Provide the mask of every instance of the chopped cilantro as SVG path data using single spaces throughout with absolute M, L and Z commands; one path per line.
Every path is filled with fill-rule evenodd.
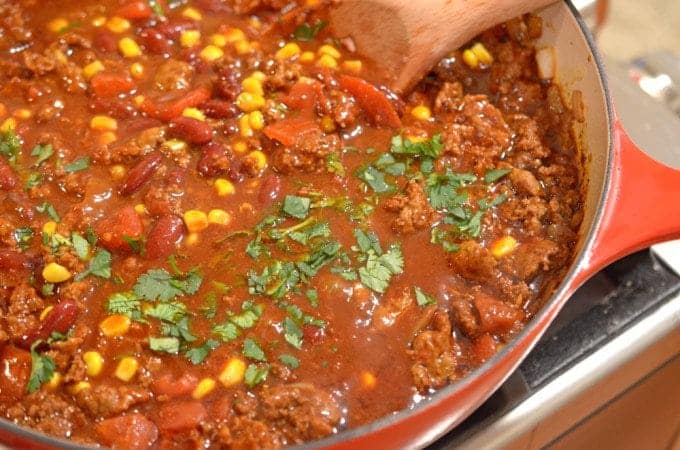
M 248 358 L 255 360 L 255 361 L 266 362 L 266 357 L 262 349 L 254 339 L 250 338 L 246 338 L 243 343 L 242 354 Z
M 177 337 L 182 339 L 187 342 L 194 342 L 197 338 L 191 332 L 189 328 L 189 320 L 187 316 L 183 316 L 180 320 L 173 324 L 171 324 L 163 321 L 161 329 L 163 334 L 167 336 Z
M 109 313 L 116 314 L 121 314 L 126 316 L 133 320 L 141 322 L 147 322 L 142 316 L 140 299 L 131 292 L 113 293 L 108 299 L 106 308 Z
M 364 253 L 368 252 L 369 250 L 373 250 L 377 254 L 382 254 L 382 250 L 377 236 L 374 232 L 370 231 L 366 232 L 358 228 L 354 230 L 354 235 L 357 241 L 357 243 L 361 252 Z
M 314 24 L 304 23 L 297 27 L 293 33 L 294 38 L 299 41 L 309 41 L 313 40 L 318 33 L 325 28 L 328 23 L 329 22 L 318 19 Z
M 234 323 L 230 322 L 226 322 L 226 323 L 218 325 L 213 326 L 212 333 L 216 335 L 224 342 L 228 342 L 232 341 L 236 339 L 240 336 L 240 331 L 238 327 Z
M 304 282 L 309 280 L 308 279 L 316 275 L 321 268 L 337 258 L 340 247 L 339 243 L 335 241 L 330 241 L 313 250 L 313 252 L 304 260 L 297 263 L 297 267 Z
M 176 337 L 149 337 L 149 346 L 152 351 L 161 352 L 172 354 L 179 354 L 180 340 Z
M 15 165 L 21 147 L 21 143 L 19 138 L 13 130 L 10 129 L 6 131 L 0 131 L 0 154 L 4 155 L 8 160 L 10 164 Z
M 484 177 L 484 182 L 487 184 L 491 184 L 500 179 L 511 172 L 513 169 L 488 169 Z
M 160 0 L 147 0 L 147 2 L 150 7 L 153 11 L 158 17 L 164 17 L 165 13 L 161 4 Z
M 292 217 L 299 219 L 304 219 L 308 216 L 311 202 L 309 198 L 305 197 L 301 197 L 292 195 L 287 195 L 284 200 L 282 208 L 283 212 Z
M 165 269 L 151 269 L 139 277 L 133 289 L 134 293 L 138 296 L 147 300 L 152 301 L 160 300 L 162 302 L 166 302 L 179 295 L 192 295 L 197 291 L 202 282 L 202 277 L 194 270 L 188 272 L 185 276 L 177 275 L 170 275 Z
M 88 168 L 90 163 L 90 157 L 84 156 L 68 164 L 64 165 L 64 172 L 71 173 L 84 170 Z
M 18 247 L 25 250 L 30 246 L 30 241 L 34 235 L 34 230 L 30 227 L 22 227 L 15 229 L 13 234 Z
M 24 189 L 27 191 L 41 184 L 43 179 L 41 174 L 38 172 L 32 172 L 27 177 L 24 185 Z
M 251 258 L 256 259 L 263 255 L 269 256 L 269 251 L 268 247 L 261 242 L 261 237 L 259 234 L 255 239 L 250 241 L 247 245 L 245 251 Z
M 408 139 L 403 139 L 402 135 L 397 135 L 392 138 L 390 152 L 397 154 L 405 154 L 435 158 L 439 157 L 443 148 L 443 144 L 441 142 L 441 134 L 436 134 L 429 140 L 418 142 L 413 142 Z
M 392 245 L 384 254 L 380 255 L 376 254 L 374 250 L 369 250 L 365 266 L 359 269 L 359 276 L 363 284 L 367 287 L 379 293 L 384 293 L 388 286 L 392 276 L 403 272 L 403 266 L 404 262 L 401 248 L 396 245 Z
M 83 260 L 87 259 L 89 255 L 90 249 L 90 245 L 88 241 L 79 234 L 75 232 L 71 234 L 71 241 L 74 249 L 79 258 Z
M 390 175 L 397 176 L 402 175 L 406 172 L 407 164 L 403 162 L 397 162 L 393 155 L 389 153 L 382 153 L 374 162 L 375 167 Z
M 419 306 L 423 307 L 433 305 L 437 303 L 436 299 L 432 296 L 425 293 L 420 288 L 416 286 L 414 289 L 416 298 L 416 302 Z
M 232 315 L 229 319 L 232 323 L 243 329 L 251 328 L 255 325 L 262 314 L 264 307 L 261 305 L 255 305 L 252 301 L 247 301 L 242 304 L 242 312 L 236 315 Z
M 34 165 L 36 167 L 40 166 L 44 162 L 48 160 L 54 153 L 53 145 L 49 144 L 44 145 L 36 145 L 31 152 L 31 156 L 38 157 Z
M 26 388 L 28 393 L 32 393 L 38 390 L 42 384 L 50 380 L 54 374 L 56 365 L 54 360 L 49 356 L 39 354 L 36 350 L 36 348 L 45 342 L 42 340 L 38 340 L 32 344 L 30 349 L 31 361 L 31 371 L 28 383 Z
M 341 154 L 338 152 L 332 152 L 326 156 L 326 162 L 327 172 L 333 174 L 343 177 L 346 175 L 346 171 L 341 161 Z
M 289 317 L 285 317 L 282 323 L 284 332 L 284 337 L 287 342 L 292 346 L 298 349 L 302 348 L 303 338 L 303 333 L 299 326 L 295 322 L 294 320 Z
M 244 381 L 247 386 L 251 388 L 265 381 L 267 377 L 269 370 L 269 366 L 267 365 L 261 367 L 256 364 L 250 364 L 247 368 L 244 374 Z
M 170 323 L 178 323 L 187 313 L 187 308 L 185 304 L 178 302 L 171 302 L 167 303 L 159 303 L 145 310 L 145 315 Z
M 75 277 L 75 281 L 80 281 L 90 274 L 105 279 L 110 279 L 111 275 L 111 255 L 106 249 L 99 249 L 92 259 L 89 261 L 89 265 L 86 270 Z
M 318 294 L 317 290 L 313 289 L 307 289 L 306 294 L 307 298 L 312 306 L 317 307 L 318 305 Z
M 316 222 L 311 225 L 304 228 L 300 230 L 292 231 L 288 234 L 289 238 L 303 245 L 307 245 L 309 241 L 315 238 L 320 237 L 330 237 L 331 231 L 328 222 Z
M 121 235 L 122 239 L 127 243 L 133 253 L 144 255 L 146 248 L 145 246 L 146 242 L 144 237 L 134 238 L 125 235 Z
M 47 202 L 43 202 L 42 204 L 35 207 L 36 211 L 40 213 L 47 214 L 53 219 L 52 220 L 56 222 L 60 222 L 60 218 L 55 209 L 53 205 Z
M 217 308 L 216 295 L 214 291 L 210 291 L 206 296 L 204 301 L 204 305 L 199 309 L 202 313 L 207 319 L 211 319 L 215 318 L 217 312 Z
M 42 286 L 41 290 L 41 294 L 46 297 L 54 295 L 54 289 L 55 285 L 52 283 L 46 283 Z
M 219 342 L 212 339 L 208 339 L 198 346 L 190 349 L 185 352 L 185 355 L 190 362 L 195 365 L 202 363 L 206 358 L 210 352 L 215 349 L 219 346 Z
M 395 188 L 394 186 L 388 183 L 385 179 L 385 174 L 372 165 L 367 165 L 358 169 L 355 174 L 362 181 L 372 188 L 375 193 L 383 193 L 392 192 Z
M 288 354 L 281 354 L 278 358 L 280 362 L 286 366 L 291 369 L 296 369 L 299 367 L 300 363 L 298 359 L 292 355 Z

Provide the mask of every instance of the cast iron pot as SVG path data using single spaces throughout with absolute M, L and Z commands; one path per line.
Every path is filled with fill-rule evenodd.
M 569 99 L 573 90 L 581 91 L 585 108 L 585 126 L 581 133 L 586 187 L 585 213 L 575 259 L 564 279 L 542 309 L 517 337 L 493 358 L 467 377 L 443 389 L 414 407 L 376 421 L 368 425 L 346 431 L 323 440 L 303 445 L 301 449 L 323 447 L 330 449 L 394 449 L 422 447 L 434 441 L 463 420 L 485 401 L 507 378 L 534 346 L 571 295 L 582 283 L 612 261 L 655 243 L 680 237 L 680 172 L 652 160 L 629 139 L 615 115 L 609 94 L 603 66 L 587 28 L 572 4 L 565 0 L 538 11 L 544 22 L 544 34 L 537 46 L 554 46 L 557 58 L 557 80 Z M 45 449 L 52 448 L 81 448 L 73 444 L 24 428 L 0 419 L 0 441 L 15 448 Z

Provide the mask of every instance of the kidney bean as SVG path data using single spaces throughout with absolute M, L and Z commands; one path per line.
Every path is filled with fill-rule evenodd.
M 9 192 L 4 199 L 0 195 L 0 202 L 6 211 L 15 211 L 23 220 L 32 221 L 35 217 L 36 213 L 34 209 L 33 204 L 25 192 Z
M 151 53 L 162 55 L 167 55 L 171 53 L 172 49 L 172 42 L 166 35 L 154 28 L 145 28 L 140 31 L 140 37 L 142 45 Z
M 218 175 L 229 169 L 230 165 L 230 161 L 225 148 L 220 144 L 215 142 L 211 142 L 203 146 L 201 156 L 197 164 L 197 170 L 199 174 L 205 177 L 210 177 Z
M 171 254 L 184 233 L 184 227 L 183 220 L 175 215 L 167 214 L 159 217 L 156 223 L 149 233 L 146 240 L 145 253 L 146 258 L 150 260 L 163 259 Z
M 278 199 L 281 193 L 282 186 L 282 182 L 281 178 L 277 175 L 269 175 L 263 179 L 258 195 L 258 200 L 263 206 L 268 206 Z
M 235 183 L 240 183 L 244 181 L 245 175 L 241 171 L 241 167 L 240 162 L 236 161 L 232 161 L 233 166 L 228 169 L 226 173 L 228 179 Z
M 100 114 L 105 114 L 117 119 L 125 119 L 133 117 L 137 114 L 137 109 L 131 102 L 117 98 L 106 98 L 94 97 L 88 105 L 91 111 Z
M 129 2 L 125 4 L 118 8 L 116 15 L 120 16 L 124 18 L 132 20 L 147 19 L 152 16 L 153 12 L 149 5 L 146 1 L 140 0 L 142 1 L 135 1 Z
M 7 164 L 4 159 L 0 159 L 0 190 L 10 190 L 16 186 L 17 182 L 17 177 L 9 164 Z
M 208 12 L 220 12 L 229 11 L 229 7 L 221 0 L 195 0 L 194 2 L 195 6 L 201 10 Z
M 218 74 L 216 79 L 213 83 L 213 94 L 216 96 L 226 100 L 234 100 L 241 91 L 241 87 L 238 75 L 235 71 L 230 68 L 223 68 Z
M 317 344 L 323 341 L 324 337 L 325 337 L 325 333 L 324 329 L 316 326 L 310 325 L 304 325 L 302 329 L 303 333 L 303 339 L 307 342 L 313 344 Z
M 112 53 L 116 51 L 117 43 L 115 36 L 110 32 L 105 30 L 101 30 L 94 36 L 93 43 L 94 47 L 98 50 L 105 53 Z
M 175 184 L 179 185 L 183 184 L 186 178 L 187 173 L 186 169 L 182 168 L 175 168 L 168 172 L 166 179 L 169 184 Z
M 174 18 L 159 24 L 156 29 L 165 36 L 173 40 L 177 40 L 182 32 L 188 30 L 197 28 L 197 24 L 193 20 L 182 18 Z
M 74 324 L 77 318 L 79 309 L 75 301 L 65 300 L 58 303 L 47 315 L 37 328 L 33 330 L 21 338 L 19 345 L 24 348 L 29 348 L 36 340 L 45 340 L 49 338 L 54 331 L 65 335 Z
M 0 270 L 5 271 L 30 270 L 34 269 L 39 264 L 35 259 L 39 257 L 24 252 L 20 252 L 10 249 L 0 249 Z
M 194 145 L 201 145 L 209 143 L 213 138 L 213 130 L 210 125 L 202 121 L 189 117 L 180 116 L 170 120 L 168 133 L 172 136 L 176 137 Z
M 236 117 L 239 113 L 238 109 L 234 103 L 222 100 L 212 99 L 200 105 L 200 109 L 209 117 L 219 119 L 224 119 Z
M 129 172 L 126 178 L 119 186 L 118 192 L 122 195 L 130 195 L 139 190 L 153 175 L 162 161 L 162 156 L 159 152 L 154 151 L 141 159 Z

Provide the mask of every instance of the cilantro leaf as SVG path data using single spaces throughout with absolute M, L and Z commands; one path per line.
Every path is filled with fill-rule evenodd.
M 18 247 L 25 250 L 30 246 L 30 241 L 34 235 L 34 230 L 30 227 L 22 227 L 14 230 L 13 235 Z
M 39 354 L 35 349 L 45 341 L 39 340 L 32 344 L 30 351 L 31 359 L 31 371 L 28 383 L 26 388 L 28 393 L 32 393 L 38 390 L 42 384 L 50 380 L 54 374 L 56 365 L 54 360 L 49 356 Z
M 184 292 L 170 281 L 174 278 L 164 269 L 151 269 L 139 277 L 133 289 L 134 293 L 138 296 L 147 300 L 152 301 L 159 300 L 163 302 L 167 302 L 173 298 Z
M 306 294 L 307 298 L 312 306 L 317 307 L 318 305 L 318 293 L 316 289 L 307 289 Z
M 71 235 L 71 241 L 74 249 L 76 253 L 80 259 L 86 259 L 89 255 L 90 249 L 90 245 L 87 240 L 77 233 L 73 232 Z
M 357 241 L 357 243 L 361 252 L 365 253 L 372 249 L 378 255 L 382 254 L 382 250 L 377 236 L 374 232 L 370 231 L 366 232 L 358 228 L 354 230 L 354 235 Z
M 185 304 L 178 302 L 170 302 L 168 303 L 159 303 L 145 310 L 145 315 L 159 320 L 171 323 L 178 323 L 187 313 L 187 308 Z
M 161 352 L 172 354 L 179 354 L 180 340 L 176 337 L 149 337 L 149 346 L 152 351 Z
M 500 179 L 511 172 L 512 172 L 512 169 L 488 169 L 484 177 L 484 182 L 487 184 L 491 184 Z
M 292 355 L 288 354 L 281 354 L 278 358 L 280 362 L 286 366 L 291 369 L 296 369 L 299 367 L 300 363 L 298 359 Z
M 25 182 L 24 189 L 27 191 L 41 184 L 42 182 L 42 175 L 38 172 L 32 172 L 27 177 Z
M 328 222 L 318 222 L 311 225 L 300 230 L 292 231 L 288 234 L 289 238 L 303 245 L 307 245 L 312 239 L 320 237 L 330 237 L 331 233 Z
M 190 362 L 195 365 L 202 363 L 206 358 L 211 351 L 219 347 L 219 342 L 209 339 L 205 341 L 199 346 L 194 347 L 186 351 L 185 355 Z
M 418 142 L 413 142 L 408 139 L 403 139 L 402 135 L 397 135 L 392 138 L 390 152 L 397 154 L 405 154 L 435 158 L 439 157 L 443 148 L 443 144 L 441 142 L 441 134 L 436 134 L 429 140 Z
M 269 256 L 269 251 L 268 247 L 261 242 L 261 238 L 259 235 L 256 239 L 249 241 L 246 247 L 245 251 L 251 258 L 256 259 L 263 255 Z
M 293 33 L 294 38 L 299 41 L 309 41 L 313 40 L 318 33 L 325 28 L 328 23 L 329 22 L 318 19 L 315 23 L 311 25 L 307 23 L 304 23 L 297 27 Z
M 35 206 L 35 208 L 37 212 L 45 214 L 45 213 L 49 215 L 52 220 L 56 222 L 60 222 L 60 218 L 55 209 L 53 205 L 47 202 L 43 202 L 41 205 Z
M 326 162 L 327 172 L 343 177 L 346 175 L 346 171 L 340 159 L 342 155 L 338 152 L 330 152 L 326 158 Z
M 247 386 L 251 388 L 265 381 L 267 377 L 269 370 L 269 366 L 260 367 L 256 364 L 250 364 L 247 368 L 244 374 L 244 381 Z
M 230 322 L 225 323 L 220 325 L 215 325 L 212 329 L 212 333 L 218 336 L 224 342 L 229 342 L 234 340 L 238 338 L 240 334 L 240 330 L 234 323 Z
M 90 163 L 90 157 L 84 156 L 68 164 L 64 165 L 64 172 L 71 173 L 84 170 L 88 168 Z
M 303 342 L 303 333 L 300 327 L 296 324 L 294 320 L 289 317 L 285 317 L 282 323 L 284 332 L 284 338 L 289 344 L 297 349 L 301 349 Z
M 242 304 L 242 312 L 236 315 L 232 315 L 229 319 L 232 323 L 243 329 L 252 328 L 257 322 L 262 314 L 264 307 L 261 305 L 256 305 L 249 301 L 247 301 Z
M 292 217 L 299 219 L 304 219 L 308 216 L 311 202 L 309 198 L 305 197 L 301 197 L 292 195 L 287 195 L 284 200 L 282 208 L 283 212 Z
M 204 301 L 204 305 L 200 309 L 200 310 L 206 318 L 211 319 L 215 318 L 217 312 L 217 308 L 216 295 L 214 291 L 210 291 L 206 296 Z
M 184 316 L 175 323 L 171 324 L 172 323 L 162 322 L 162 326 L 161 329 L 163 334 L 167 336 L 176 337 L 180 338 L 187 342 L 193 342 L 198 338 L 192 334 L 189 328 L 189 318 L 186 316 Z
M 12 165 L 16 164 L 17 159 L 21 147 L 21 143 L 19 138 L 15 132 L 11 129 L 5 131 L 0 131 L 0 154 L 4 155 Z
M 108 299 L 106 308 L 109 313 L 116 314 L 121 314 L 126 316 L 133 320 L 141 322 L 147 322 L 142 316 L 141 307 L 141 303 L 137 296 L 130 292 L 113 293 Z
M 31 152 L 31 156 L 38 157 L 33 167 L 37 167 L 47 160 L 54 154 L 54 150 L 52 144 L 47 144 L 45 145 L 36 145 Z
M 79 274 L 75 277 L 75 281 L 80 281 L 90 274 L 101 278 L 108 279 L 111 277 L 111 255 L 106 249 L 99 249 L 93 258 L 90 260 L 88 268 L 83 272 Z
M 403 267 L 404 261 L 400 246 L 391 246 L 385 254 L 377 255 L 373 249 L 368 251 L 367 258 L 365 266 L 359 269 L 359 274 L 362 284 L 376 292 L 381 293 L 385 292 L 393 275 L 399 274 L 403 272 Z
M 433 305 L 438 304 L 435 298 L 423 292 L 418 286 L 414 287 L 416 299 L 416 303 L 421 307 Z
M 254 339 L 250 338 L 246 338 L 243 343 L 242 354 L 247 357 L 254 360 L 262 362 L 266 362 L 266 357 L 263 351 L 259 345 Z
M 385 193 L 394 191 L 396 188 L 385 180 L 385 174 L 372 165 L 367 165 L 358 169 L 355 173 L 357 177 L 373 189 L 374 192 L 379 193 Z

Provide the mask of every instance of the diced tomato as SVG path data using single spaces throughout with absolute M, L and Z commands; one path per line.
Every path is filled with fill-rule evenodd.
M 118 9 L 116 15 L 120 16 L 124 18 L 132 20 L 143 19 L 147 19 L 152 16 L 153 12 L 147 1 L 143 0 L 133 1 L 129 2 L 122 6 Z
M 517 323 L 523 321 L 525 315 L 523 311 L 483 293 L 478 293 L 475 297 L 474 304 L 479 313 L 480 321 L 480 330 L 487 333 L 498 334 L 508 333 Z
M 174 118 L 179 117 L 186 108 L 195 107 L 208 100 L 211 95 L 210 90 L 201 86 L 184 94 L 183 96 L 158 104 L 150 99 L 145 99 L 140 106 L 140 109 L 150 117 L 164 121 L 168 121 Z
M 29 352 L 22 350 L 10 345 L 9 345 L 0 350 L 0 401 L 5 404 L 9 404 L 22 398 L 25 393 L 26 388 L 31 371 L 31 357 Z
M 312 120 L 296 117 L 292 117 L 278 121 L 266 126 L 263 131 L 266 136 L 281 143 L 285 146 L 289 147 L 299 142 L 302 137 L 314 134 L 320 133 L 320 127 Z
M 347 75 L 340 75 L 339 82 L 341 88 L 353 95 L 370 120 L 376 125 L 397 128 L 401 127 L 401 121 L 398 114 L 393 105 L 384 93 L 368 82 L 360 78 Z
M 474 342 L 472 349 L 472 355 L 475 360 L 478 364 L 481 364 L 493 357 L 496 352 L 496 343 L 494 339 L 490 334 L 486 333 L 478 337 Z
M 17 176 L 11 166 L 5 162 L 4 158 L 0 158 L 0 190 L 10 190 L 16 186 L 17 182 Z
M 171 373 L 166 373 L 154 381 L 151 388 L 155 395 L 166 395 L 172 397 L 179 397 L 191 393 L 198 383 L 198 379 L 193 375 L 186 373 L 177 379 Z
M 158 430 L 155 424 L 143 415 L 136 413 L 116 417 L 104 420 L 95 426 L 97 432 L 103 444 L 118 449 L 142 450 L 150 448 L 154 444 L 158 437 Z
M 157 424 L 160 430 L 164 432 L 177 432 L 189 430 L 197 427 L 207 416 L 207 412 L 204 406 L 199 401 L 182 401 L 167 404 L 161 407 L 158 413 L 158 417 Z
M 283 103 L 291 109 L 310 113 L 310 117 L 314 112 L 314 109 L 318 101 L 324 96 L 322 84 L 315 80 L 311 82 L 298 82 L 292 86 L 288 94 L 281 99 Z
M 66 334 L 75 323 L 79 313 L 79 309 L 76 303 L 71 300 L 64 300 L 55 305 L 54 307 L 40 323 L 38 327 L 24 336 L 19 345 L 24 348 L 29 349 L 34 342 L 38 340 L 46 340 L 55 332 L 62 334 Z
M 132 206 L 126 206 L 121 209 L 114 215 L 101 221 L 96 227 L 96 231 L 102 245 L 109 250 L 114 251 L 127 251 L 131 250 L 130 244 L 123 238 L 138 239 L 144 231 L 141 219 Z
M 91 84 L 93 92 L 99 97 L 112 97 L 132 91 L 136 87 L 134 82 L 130 78 L 125 75 L 108 73 L 100 73 L 91 78 Z

